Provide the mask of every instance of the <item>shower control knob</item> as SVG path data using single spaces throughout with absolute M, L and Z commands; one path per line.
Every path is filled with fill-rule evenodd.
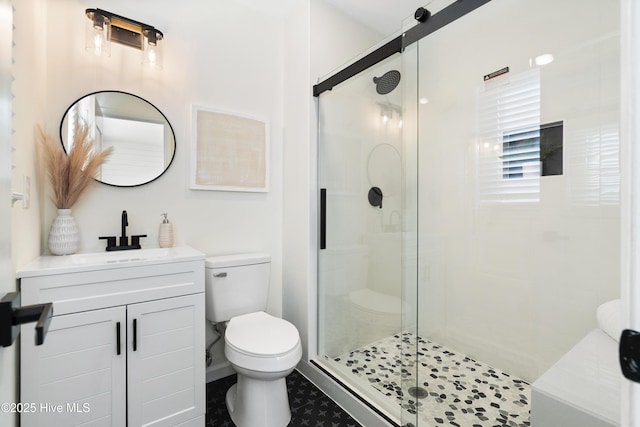
M 368 195 L 368 199 L 371 206 L 376 207 L 382 208 L 382 204 L 383 196 L 382 190 L 378 187 L 373 186 L 369 191 Z
M 415 12 L 414 14 L 414 18 L 421 23 L 427 21 L 431 15 L 430 11 L 429 11 L 423 7 L 419 7 Z

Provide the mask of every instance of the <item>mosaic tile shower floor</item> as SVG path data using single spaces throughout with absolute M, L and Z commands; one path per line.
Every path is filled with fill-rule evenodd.
M 347 372 L 361 383 L 365 383 L 386 397 L 386 403 L 402 407 L 403 414 L 410 414 L 405 419 L 415 418 L 417 412 L 418 425 L 433 426 L 488 427 L 498 426 L 523 427 L 530 426 L 530 385 L 522 380 L 435 343 L 408 333 L 387 338 L 333 359 L 342 372 Z M 414 353 L 417 345 L 418 357 L 402 357 L 402 349 L 412 349 Z M 418 368 L 418 382 L 414 373 L 416 363 Z M 407 422 L 406 427 L 414 425 Z

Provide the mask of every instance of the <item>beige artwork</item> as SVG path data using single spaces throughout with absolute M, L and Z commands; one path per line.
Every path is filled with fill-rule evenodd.
M 268 191 L 268 182 L 267 157 L 268 153 L 267 126 L 265 122 L 249 118 L 218 112 L 209 111 L 198 109 L 196 113 L 196 143 L 194 188 L 235 191 Z

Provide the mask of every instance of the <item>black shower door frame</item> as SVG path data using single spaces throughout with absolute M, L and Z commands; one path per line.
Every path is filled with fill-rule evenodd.
M 492 0 L 458 0 L 440 11 L 423 22 L 420 22 L 415 26 L 348 66 L 322 81 L 313 86 L 313 96 L 317 97 L 324 92 L 330 90 L 337 85 L 391 56 L 396 53 L 400 53 L 408 46 L 453 22 L 480 7 L 490 2 Z

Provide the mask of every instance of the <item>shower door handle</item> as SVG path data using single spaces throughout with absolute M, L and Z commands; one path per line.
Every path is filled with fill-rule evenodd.
M 320 189 L 320 234 L 319 238 L 320 242 L 320 249 L 326 249 L 326 189 Z

